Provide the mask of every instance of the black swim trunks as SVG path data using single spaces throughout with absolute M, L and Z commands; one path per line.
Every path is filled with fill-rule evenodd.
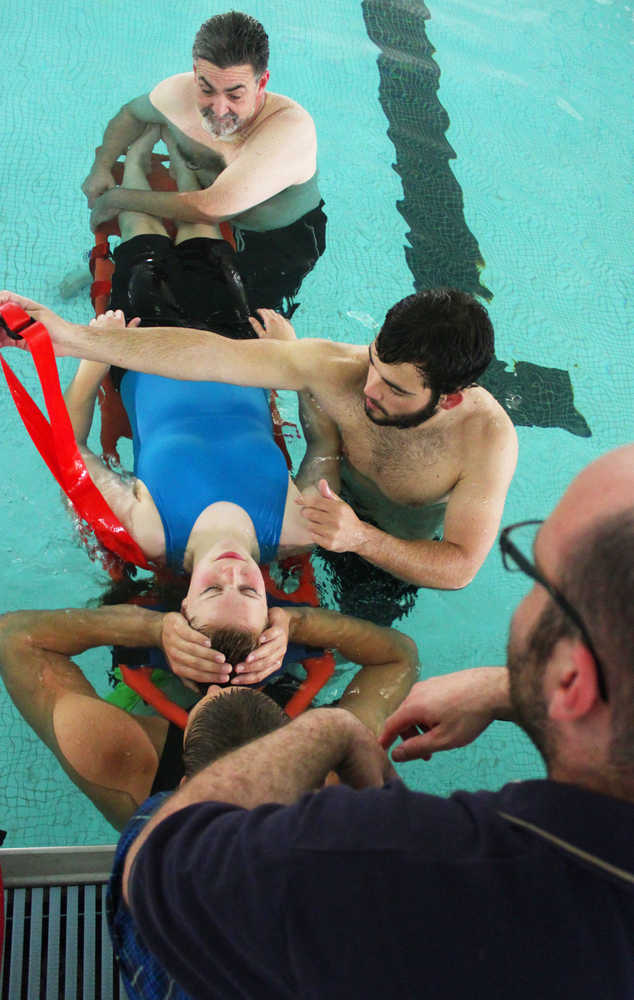
M 316 553 L 323 561 L 326 578 L 329 582 L 333 597 L 341 613 L 364 619 L 386 627 L 409 614 L 414 605 L 419 588 L 415 585 L 402 581 L 351 552 L 331 552 L 318 547 Z M 328 595 L 322 593 L 322 601 L 329 604 Z
M 263 232 L 236 229 L 237 262 L 244 284 L 251 312 L 260 307 L 274 309 L 289 319 L 299 304 L 294 301 L 303 280 L 324 252 L 326 244 L 326 228 L 327 218 L 322 209 L 323 201 L 318 206 L 288 226 Z
M 193 238 L 176 245 L 165 235 L 142 234 L 124 242 L 115 249 L 113 256 L 115 267 L 109 308 L 122 310 L 128 319 L 139 315 L 142 326 L 156 326 L 190 328 L 213 331 L 233 339 L 255 339 L 256 335 L 249 322 L 249 310 L 246 294 L 237 265 L 237 256 L 227 241 L 208 238 Z M 125 369 L 111 368 L 112 383 L 118 388 Z
M 169 722 L 165 743 L 159 762 L 150 795 L 163 791 L 171 791 L 177 788 L 184 774 L 184 769 L 182 760 L 183 730 L 173 722 Z
M 255 336 L 248 322 L 249 313 L 246 295 L 239 273 L 236 254 L 226 241 L 208 238 L 194 238 L 175 245 L 167 236 L 143 234 L 135 237 L 119 245 L 114 252 L 115 269 L 112 282 L 111 309 L 121 308 L 127 316 L 139 315 L 143 325 L 185 326 L 219 331 L 231 336 Z

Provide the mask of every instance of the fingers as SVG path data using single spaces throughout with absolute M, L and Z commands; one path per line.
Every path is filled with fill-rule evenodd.
M 307 498 L 300 496 L 294 500 L 298 505 L 303 506 L 307 514 L 310 511 L 321 511 L 324 513 L 330 513 L 332 509 L 332 504 L 328 500 L 316 498 L 314 495 Z
M 194 681 L 203 684 L 225 684 L 231 677 L 230 669 L 229 665 L 223 664 L 219 665 L 214 669 L 187 666 L 180 661 L 174 664 L 173 669 L 174 674 L 180 678 L 183 683 L 187 681 Z
M 312 543 L 320 546 L 329 551 L 346 551 L 346 541 L 338 542 L 336 532 L 327 525 L 322 527 L 313 525 L 310 528 L 310 535 Z
M 257 309 L 257 312 L 262 319 L 264 328 L 266 328 L 271 320 L 279 319 L 281 318 L 275 310 L 268 308 L 261 307 Z
M 0 304 L 11 302 L 22 307 L 27 312 L 43 308 L 40 304 L 28 298 L 7 290 L 2 290 L 0 293 Z
M 232 684 L 247 684 L 256 683 L 269 676 L 280 668 L 287 648 L 287 636 L 284 630 L 278 627 L 271 627 L 262 634 L 259 646 L 249 654 L 245 662 L 235 665 L 235 675 L 232 679 Z
M 433 751 L 441 748 L 434 745 L 435 741 L 433 736 L 429 733 L 425 733 L 406 740 L 402 743 L 392 749 L 392 760 L 397 763 L 401 763 L 419 759 L 430 761 Z
M 116 310 L 109 310 L 90 320 L 89 325 L 98 327 L 110 325 L 114 323 L 125 327 L 125 316 L 122 310 L 118 309 Z
M 339 499 L 336 495 L 332 490 L 328 482 L 325 478 L 321 478 L 318 483 L 318 487 L 322 496 L 329 500 L 333 500 Z
M 229 668 L 222 653 L 210 648 L 210 640 L 202 634 L 191 628 L 182 615 L 173 612 L 165 615 L 162 627 L 162 646 L 171 668 L 179 677 L 204 683 L 222 683 L 229 679 Z
M 382 747 L 387 750 L 397 738 L 410 732 L 418 732 L 420 726 L 425 726 L 425 721 L 422 717 L 423 713 L 421 707 L 414 704 L 408 696 L 395 712 L 386 720 L 383 731 L 379 737 L 379 742 Z
M 317 508 L 305 507 L 302 511 L 303 518 L 311 524 L 318 526 L 329 526 L 333 529 L 340 527 L 336 518 L 336 514 L 330 511 L 323 511 Z
M 236 673 L 231 679 L 231 685 L 251 685 L 260 683 L 280 668 L 281 664 L 281 659 L 262 667 L 256 670 L 248 670 L 244 664 L 236 668 Z M 239 670 L 245 670 L 245 672 L 238 673 Z
M 283 630 L 277 627 L 273 627 L 266 630 L 260 638 L 260 642 L 257 648 L 250 653 L 245 662 L 249 664 L 255 662 L 259 663 L 265 660 L 273 657 L 278 658 L 285 653 L 287 643 L 286 636 Z
M 249 316 L 249 322 L 259 338 L 263 338 L 266 337 L 266 329 L 259 320 L 254 317 L 256 316 Z

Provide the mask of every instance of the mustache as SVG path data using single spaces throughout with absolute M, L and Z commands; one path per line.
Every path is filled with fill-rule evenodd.
M 236 112 L 231 111 L 227 112 L 224 116 L 218 117 L 211 107 L 204 107 L 200 112 L 203 118 L 216 122 L 234 122 L 238 120 L 238 116 Z

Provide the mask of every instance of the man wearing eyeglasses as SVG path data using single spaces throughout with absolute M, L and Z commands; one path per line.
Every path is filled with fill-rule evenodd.
M 219 996 L 274 998 L 413 997 L 622 1000 L 634 994 L 634 475 L 634 444 L 595 461 L 574 482 L 544 524 L 519 525 L 502 533 L 501 544 L 506 564 L 527 573 L 534 585 L 512 618 L 507 667 L 471 676 L 469 712 L 513 718 L 536 742 L 547 766 L 547 779 L 512 783 L 498 792 L 456 793 L 447 799 L 411 791 L 390 773 L 386 755 L 378 745 L 361 741 L 348 712 L 318 709 L 214 763 L 169 799 L 130 848 L 124 874 L 124 893 L 143 939 L 192 997 L 207 997 L 211 982 Z M 403 707 L 388 720 L 381 741 L 387 748 L 400 733 L 410 757 L 428 753 L 442 744 L 415 745 L 414 727 L 435 728 L 417 686 Z M 337 771 L 343 784 L 313 792 L 329 769 Z M 532 550 L 522 548 L 525 532 L 537 528 Z

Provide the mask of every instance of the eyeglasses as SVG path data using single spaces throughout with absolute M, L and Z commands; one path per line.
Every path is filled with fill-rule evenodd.
M 542 524 L 543 520 L 530 520 L 510 525 L 501 532 L 499 541 L 504 567 L 511 572 L 519 570 L 545 588 L 553 600 L 576 626 L 581 634 L 584 643 L 592 655 L 595 661 L 599 693 L 604 702 L 608 701 L 605 671 L 600 659 L 597 654 L 587 629 L 579 614 L 557 587 L 549 582 L 541 573 L 534 564 L 510 538 L 511 533 L 515 532 L 517 536 L 518 529 L 532 528 L 531 541 L 535 534 L 537 527 Z

